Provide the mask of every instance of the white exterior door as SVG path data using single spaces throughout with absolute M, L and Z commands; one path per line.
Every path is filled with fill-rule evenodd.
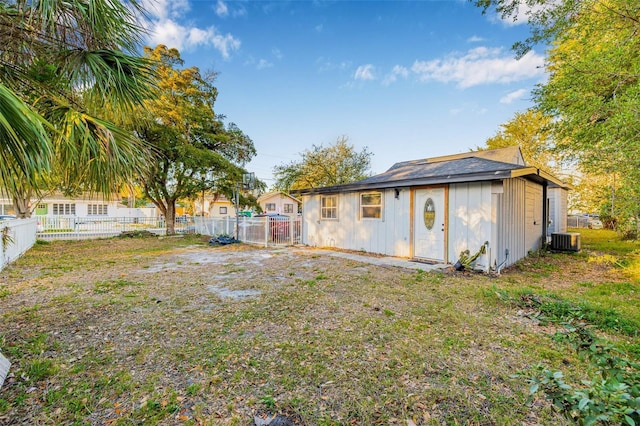
M 440 261 L 445 261 L 445 188 L 431 188 L 429 189 L 419 189 L 414 191 L 414 220 L 413 224 L 414 232 L 414 257 Z

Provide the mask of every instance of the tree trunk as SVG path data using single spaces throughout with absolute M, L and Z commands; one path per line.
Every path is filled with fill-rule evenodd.
M 27 218 L 31 217 L 31 211 L 30 207 L 31 201 L 31 192 L 32 191 L 28 190 L 24 192 L 19 194 L 13 194 L 13 205 L 16 213 L 16 217 L 21 218 Z
M 165 218 L 166 220 L 166 231 L 167 235 L 175 235 L 175 210 L 176 212 L 175 204 L 175 200 L 170 200 L 172 201 L 167 201 Z

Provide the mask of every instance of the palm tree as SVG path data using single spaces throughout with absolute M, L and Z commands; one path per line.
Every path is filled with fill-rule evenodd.
M 0 189 L 17 198 L 24 195 L 25 188 L 37 190 L 40 183 L 53 181 L 42 176 L 55 175 L 64 188 L 109 194 L 143 168 L 148 153 L 147 147 L 128 132 L 113 124 L 152 94 L 153 75 L 148 61 L 137 54 L 141 31 L 135 20 L 135 13 L 143 13 L 137 0 L 130 0 L 125 3 L 118 0 L 0 0 Z

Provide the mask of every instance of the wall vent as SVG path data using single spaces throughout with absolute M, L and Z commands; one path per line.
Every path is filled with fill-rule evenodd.
M 551 249 L 557 251 L 571 251 L 576 252 L 580 250 L 580 233 L 551 233 Z

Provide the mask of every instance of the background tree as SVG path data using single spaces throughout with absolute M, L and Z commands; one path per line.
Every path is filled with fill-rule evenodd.
M 486 149 L 494 149 L 512 146 L 520 146 L 526 164 L 557 174 L 562 170 L 562 160 L 554 151 L 553 135 L 549 128 L 551 119 L 535 109 L 530 109 L 522 113 L 518 113 L 507 123 L 501 125 L 501 130 L 486 141 Z
M 579 15 L 573 16 L 573 25 L 556 37 L 554 46 L 549 53 L 550 80 L 536 91 L 536 99 L 543 111 L 554 118 L 557 148 L 570 157 L 576 159 L 586 172 L 596 174 L 615 175 L 619 177 L 606 193 L 612 192 L 612 197 L 603 197 L 602 213 L 606 213 L 608 223 L 616 224 L 619 230 L 633 237 L 640 223 L 639 207 L 640 197 L 640 109 L 640 3 L 617 0 L 583 2 Z M 614 204 L 606 205 L 613 198 Z
M 516 46 L 520 55 L 538 41 L 550 43 L 547 65 L 550 79 L 535 90 L 534 97 L 538 109 L 552 119 L 556 148 L 565 156 L 576 161 L 581 169 L 588 173 L 621 176 L 612 190 L 619 195 L 612 197 L 617 201 L 611 210 L 617 218 L 611 222 L 626 227 L 640 223 L 638 204 L 640 197 L 640 145 L 637 140 L 640 133 L 640 113 L 637 106 L 640 94 L 640 3 L 624 0 L 564 0 L 553 2 L 538 0 L 527 0 L 524 4 L 518 0 L 480 0 L 475 3 L 486 8 L 496 7 L 503 16 L 514 16 L 523 5 L 531 7 L 528 19 L 532 29 L 532 37 Z
M 140 183 L 146 197 L 154 203 L 166 218 L 167 233 L 174 234 L 176 201 L 196 198 L 204 191 L 210 191 L 227 183 L 240 181 L 245 170 L 241 167 L 255 155 L 254 143 L 233 123 L 225 127 L 222 116 L 214 113 L 214 105 L 218 90 L 212 85 L 216 74 L 202 75 L 197 67 L 180 68 L 183 62 L 178 51 L 159 44 L 155 49 L 145 47 L 144 53 L 153 63 L 158 78 L 156 95 L 144 102 L 144 106 L 135 113 L 135 119 L 129 123 L 139 137 L 156 148 L 157 155 L 145 172 L 139 175 Z
M 277 179 L 273 189 L 289 192 L 290 190 L 330 186 L 358 181 L 370 176 L 370 163 L 372 154 L 365 146 L 360 153 L 356 151 L 353 145 L 349 144 L 346 136 L 337 140 L 335 144 L 325 147 L 321 145 L 312 145 L 312 149 L 302 152 L 300 161 L 293 161 L 287 164 L 274 166 L 274 175 Z
M 23 205 L 45 183 L 60 181 L 63 187 L 110 193 L 145 166 L 147 153 L 144 146 L 130 133 L 103 119 L 101 111 L 109 110 L 112 115 L 125 115 L 149 95 L 148 86 L 151 81 L 147 62 L 136 53 L 140 31 L 131 13 L 140 7 L 137 1 L 124 2 L 107 0 L 58 0 L 36 1 L 0 1 L 0 160 L 0 187 L 17 201 L 16 206 L 20 215 L 31 214 Z M 54 170 L 55 177 L 48 176 Z

